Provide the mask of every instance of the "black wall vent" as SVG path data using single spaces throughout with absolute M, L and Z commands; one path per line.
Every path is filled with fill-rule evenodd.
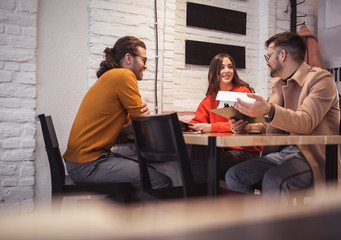
M 204 65 L 209 65 L 214 56 L 220 53 L 226 53 L 232 56 L 233 59 L 235 60 L 236 68 L 245 68 L 245 47 L 229 45 L 220 44 L 203 42 L 188 40 L 186 40 L 185 47 L 185 64 Z
M 215 7 L 199 4 L 188 2 L 187 5 L 187 15 L 186 22 L 187 26 L 199 27 L 202 28 L 222 31 L 246 35 L 246 13 L 232 10 Z

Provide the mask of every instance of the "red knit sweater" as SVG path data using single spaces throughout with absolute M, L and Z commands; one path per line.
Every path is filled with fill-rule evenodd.
M 216 109 L 219 103 L 219 101 L 215 101 L 215 105 L 212 100 L 212 95 L 208 95 L 202 100 L 197 109 L 195 117 L 189 122 L 192 123 L 210 123 L 211 125 L 211 132 L 232 132 L 231 129 L 230 122 L 229 124 L 229 119 L 209 111 L 209 109 Z M 254 147 L 229 147 L 229 149 L 234 149 L 245 150 L 253 152 L 262 150 L 262 147 L 256 146 L 252 146 Z M 245 92 L 250 93 L 250 91 L 247 87 L 243 86 L 235 86 L 229 91 L 240 92 Z

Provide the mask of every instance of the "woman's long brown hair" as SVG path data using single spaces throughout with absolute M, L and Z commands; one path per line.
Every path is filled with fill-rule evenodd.
M 208 88 L 206 92 L 206 96 L 212 94 L 212 98 L 214 103 L 217 94 L 220 89 L 220 74 L 222 63 L 224 58 L 229 58 L 232 63 L 234 74 L 232 81 L 235 87 L 236 86 L 244 86 L 250 89 L 250 90 L 253 94 L 255 92 L 253 88 L 247 83 L 239 78 L 235 65 L 235 63 L 232 57 L 228 54 L 224 53 L 220 53 L 215 56 L 212 60 L 209 67 L 208 80 Z

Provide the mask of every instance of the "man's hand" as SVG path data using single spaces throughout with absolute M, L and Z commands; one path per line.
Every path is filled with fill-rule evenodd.
M 271 108 L 271 104 L 266 101 L 265 99 L 260 96 L 256 94 L 248 93 L 247 96 L 251 98 L 255 99 L 255 102 L 251 103 L 246 102 L 238 98 L 237 99 L 238 102 L 235 104 L 234 108 L 240 112 L 250 117 L 260 117 L 269 112 Z
M 141 105 L 142 107 L 140 111 L 141 111 L 141 115 L 144 116 L 150 115 L 150 112 L 148 106 L 147 108 L 147 103 L 142 103 Z

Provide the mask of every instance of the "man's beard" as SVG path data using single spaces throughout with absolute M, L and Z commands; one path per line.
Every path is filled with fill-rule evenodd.
M 143 76 L 143 72 L 141 68 L 139 70 L 138 65 L 135 60 L 134 58 L 133 66 L 131 70 L 132 70 L 135 75 L 137 79 L 138 80 L 142 80 Z
M 143 78 L 143 72 L 142 71 L 137 69 L 133 69 L 133 71 L 137 79 L 138 80 L 142 80 Z
M 278 62 L 278 57 L 276 57 L 276 62 L 275 67 L 270 67 L 270 76 L 272 77 L 276 77 L 280 76 L 278 74 L 282 68 L 282 67 L 279 61 Z

